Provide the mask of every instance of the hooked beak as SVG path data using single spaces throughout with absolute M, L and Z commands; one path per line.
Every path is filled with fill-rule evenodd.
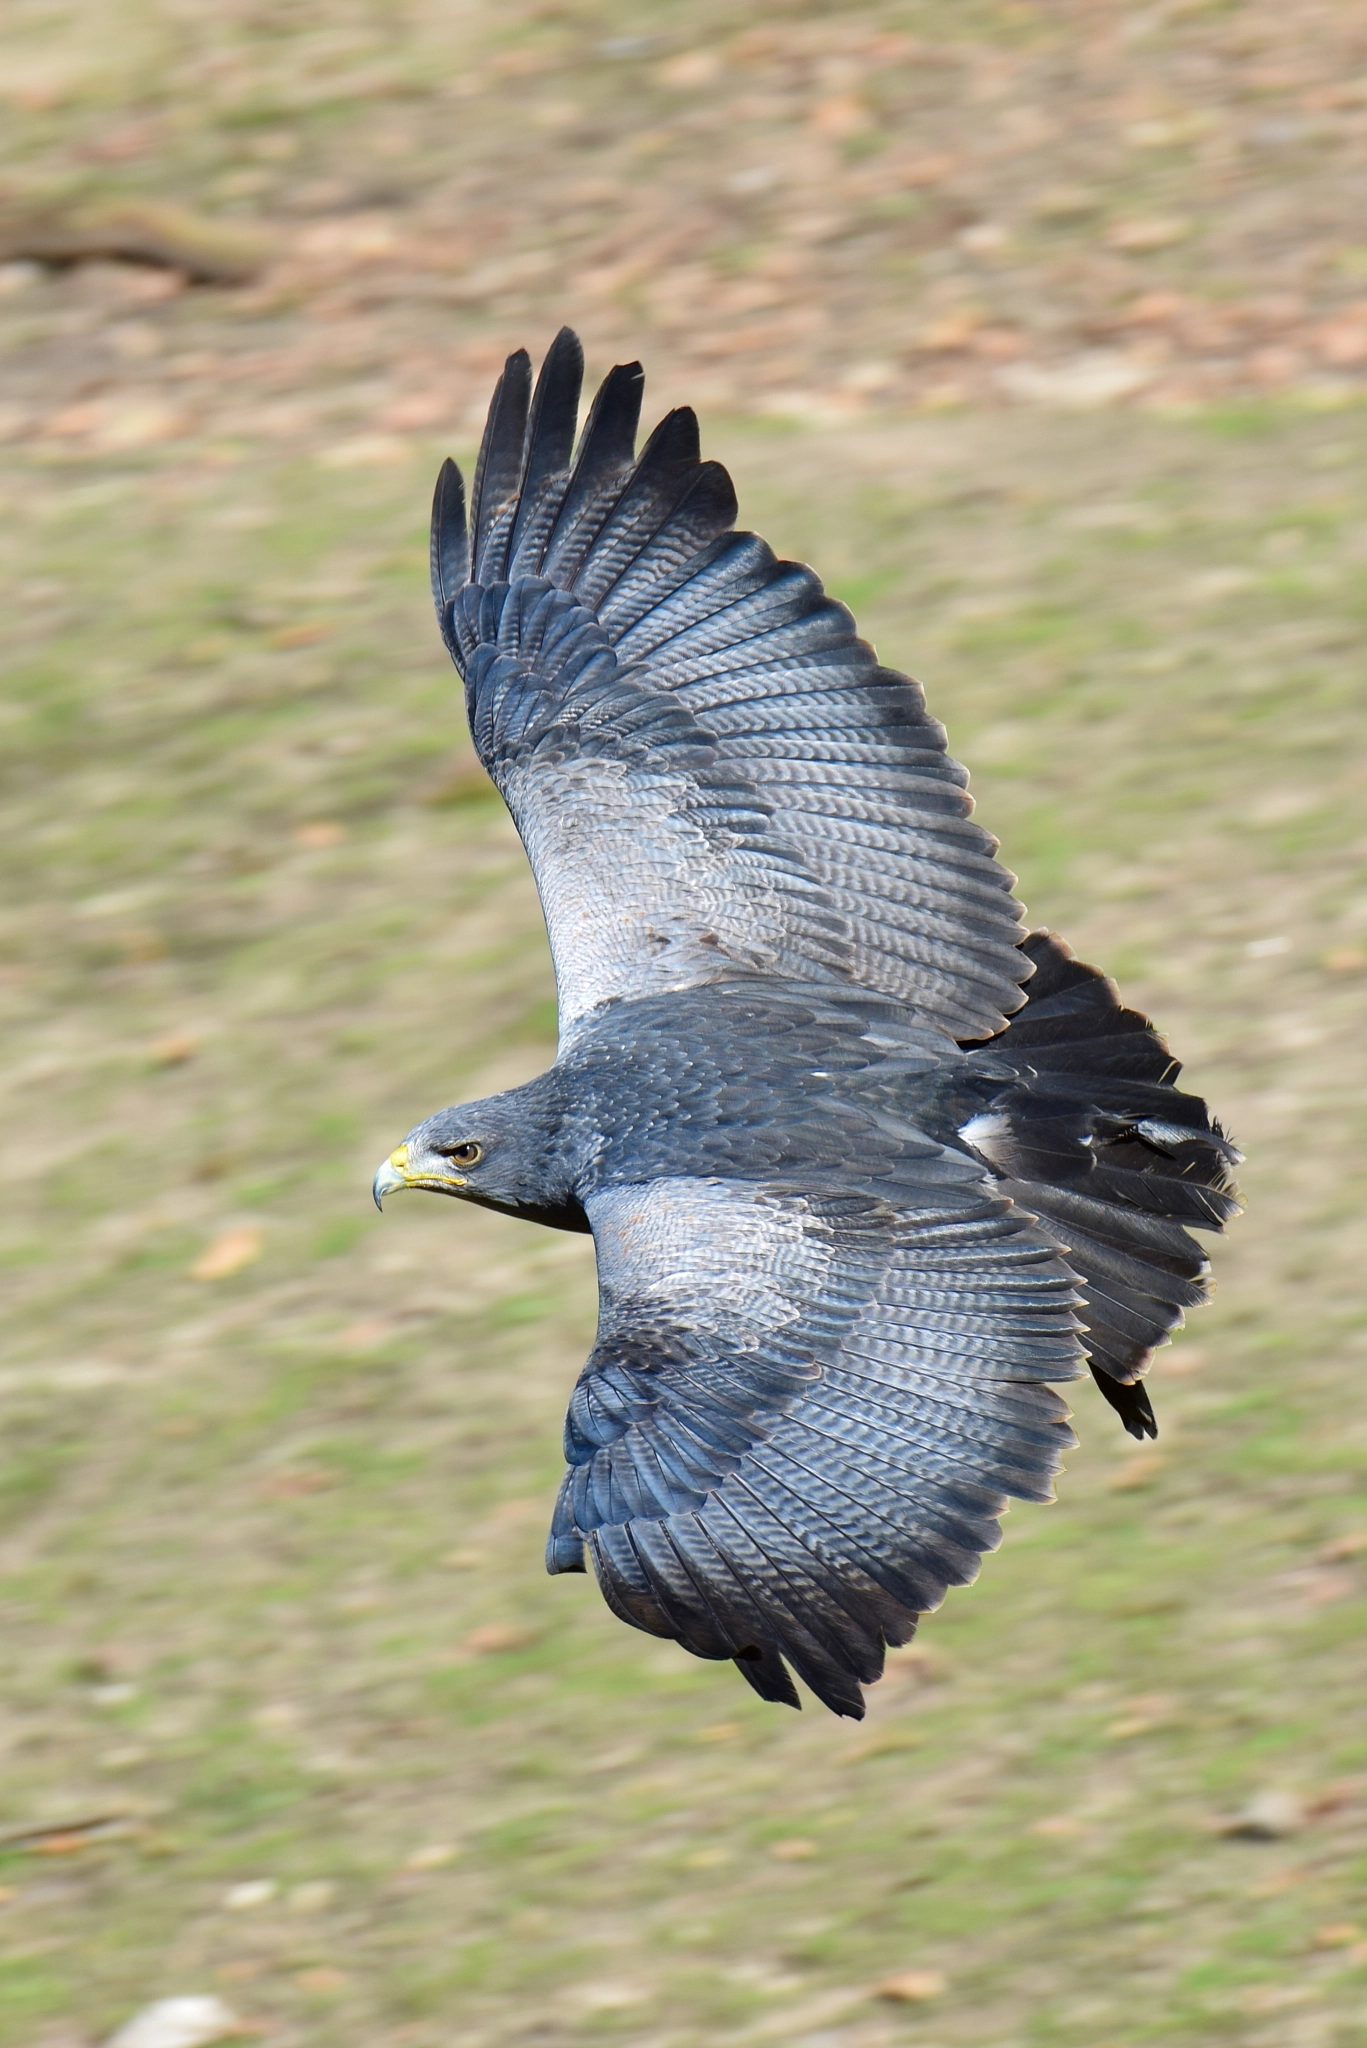
M 382 1211 L 384 1196 L 402 1189 L 408 1184 L 405 1171 L 408 1161 L 407 1145 L 401 1145 L 379 1167 L 374 1177 L 372 1191 L 376 1206 Z
M 407 1144 L 402 1144 L 381 1164 L 374 1177 L 372 1191 L 376 1206 L 382 1210 L 385 1196 L 409 1188 L 446 1192 L 467 1185 L 466 1181 L 459 1176 L 414 1170 Z

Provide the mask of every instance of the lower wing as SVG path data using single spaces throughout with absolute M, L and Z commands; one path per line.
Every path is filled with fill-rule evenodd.
M 573 1397 L 565 1438 L 569 1466 L 548 1548 L 551 1571 L 584 1570 L 587 1550 L 608 1603 L 624 1620 L 708 1658 L 731 1658 L 762 1697 L 799 1704 L 788 1666 L 837 1714 L 863 1715 L 862 1686 L 881 1676 L 886 1645 L 905 1642 L 950 1586 L 973 1579 L 982 1554 L 997 1545 L 1008 1496 L 1045 1501 L 1071 1433 L 1063 1400 L 1046 1384 L 1081 1372 L 1074 1277 L 1033 1220 L 980 1185 L 933 1185 L 897 1206 L 851 1187 L 677 1179 L 601 1191 L 587 1203 L 598 1251 L 603 1305 L 598 1340 Z

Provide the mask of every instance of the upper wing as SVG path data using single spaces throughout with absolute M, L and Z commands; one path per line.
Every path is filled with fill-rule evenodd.
M 573 1397 L 566 1430 L 567 1472 L 547 1554 L 551 1571 L 582 1569 L 586 1541 L 607 1601 L 624 1619 L 709 1658 L 731 1657 L 762 1696 L 797 1703 L 784 1658 L 836 1713 L 863 1714 L 861 1687 L 881 1675 L 885 1645 L 904 1642 L 949 1586 L 974 1578 L 981 1553 L 996 1546 L 1007 1496 L 1050 1499 L 1051 1475 L 1072 1438 L 1063 1401 L 1044 1383 L 1080 1372 L 1073 1275 L 1031 1221 L 971 1180 L 927 1176 L 921 1192 L 904 1184 L 893 1201 L 840 1186 L 678 1179 L 600 1190 L 587 1203 L 598 1252 L 602 1304 L 598 1340 Z
M 959 1039 L 991 1036 L 1017 1007 L 1030 964 L 1018 949 L 1020 914 L 992 838 L 971 821 L 965 777 L 915 682 L 883 666 L 809 568 L 779 561 L 757 536 L 732 530 L 736 500 L 725 469 L 699 460 L 696 418 L 686 409 L 668 415 L 635 459 L 642 382 L 639 364 L 614 369 L 600 389 L 572 460 L 583 352 L 567 330 L 550 349 L 534 394 L 526 353 L 511 356 L 491 406 L 467 521 L 460 473 L 448 462 L 436 487 L 432 552 L 434 592 L 444 638 L 465 679 L 474 745 L 512 810 L 537 876 L 555 961 L 564 1029 L 605 999 L 699 985 L 741 968 L 854 983 L 897 997 Z

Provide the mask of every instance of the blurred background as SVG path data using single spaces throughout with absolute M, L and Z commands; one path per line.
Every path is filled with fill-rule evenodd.
M 799 2045 L 803 2048 L 1348 2048 L 1367 2041 L 1367 1753 L 1363 1725 L 1367 1510 L 1362 1220 L 1367 929 L 1367 15 L 1339 0 L 753 0 L 103 0 L 11 0 L 0 22 L 0 520 L 3 524 L 7 1221 L 0 1483 L 0 2041 L 22 2048 L 92 2048 L 160 1999 L 218 1999 L 205 2027 L 291 2048 Z M 1156 1364 L 1157 1446 L 1133 1446 L 1087 1384 L 1058 1505 L 1012 1511 L 1003 1548 L 892 1663 L 863 1727 L 761 1706 L 734 1676 L 616 1624 L 589 1581 L 542 1576 L 564 1403 L 595 1323 L 591 1246 L 443 1203 L 369 1204 L 373 1163 L 436 1106 L 527 1078 L 554 1056 L 553 982 L 528 867 L 471 753 L 425 591 L 425 507 L 439 456 L 470 457 L 496 366 L 571 320 L 596 372 L 641 354 L 655 410 L 690 399 L 739 486 L 744 521 L 820 568 L 888 658 L 923 677 L 1031 908 L 1152 1012 L 1247 1150 L 1250 1212 L 1216 1254 L 1221 1296 Z

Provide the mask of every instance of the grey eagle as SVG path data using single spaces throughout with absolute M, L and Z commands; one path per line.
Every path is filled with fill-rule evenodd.
M 532 1083 L 431 1116 L 378 1169 L 374 1196 L 421 1188 L 594 1238 L 601 1295 L 597 1341 L 572 1395 L 547 1561 L 551 1573 L 593 1570 L 620 1618 L 707 1659 L 730 1659 L 764 1699 L 798 1705 L 794 1673 L 835 1713 L 858 1717 L 886 1656 L 998 1544 L 1008 1496 L 1044 1502 L 1072 1434 L 1056 1383 L 1090 1372 L 1132 1436 L 1156 1433 L 1142 1378 L 1154 1350 L 1208 1292 L 1208 1264 L 1188 1229 L 1218 1229 L 1238 1206 L 1229 1170 L 1239 1157 L 1148 1021 L 1047 931 L 1023 934 L 1021 909 L 918 683 L 883 665 L 812 571 L 735 527 L 736 499 L 726 469 L 701 459 L 695 414 L 671 411 L 636 454 L 643 379 L 638 363 L 611 370 L 576 441 L 583 350 L 562 331 L 533 386 L 527 353 L 511 355 L 492 401 L 467 516 L 462 475 L 448 460 L 435 488 L 431 570 L 441 634 L 464 681 L 473 744 L 513 816 L 535 873 L 554 959 L 561 1025 L 556 1064 Z

